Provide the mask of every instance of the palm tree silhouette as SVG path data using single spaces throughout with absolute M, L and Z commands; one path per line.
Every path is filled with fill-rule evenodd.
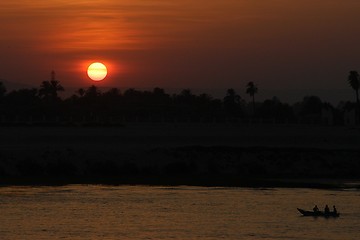
M 360 82 L 359 78 L 360 76 L 358 72 L 356 71 L 350 71 L 348 78 L 348 81 L 350 85 L 355 91 L 356 95 L 357 111 L 357 121 L 360 122 L 360 110 L 359 93 Z
M 242 116 L 241 104 L 242 100 L 240 96 L 240 95 L 237 94 L 235 90 L 231 88 L 227 90 L 226 95 L 223 100 L 225 110 L 229 116 L 234 117 L 239 117 L 241 114 Z
M 228 89 L 225 98 L 224 96 L 224 101 L 225 105 L 235 105 L 240 103 L 241 97 L 236 93 L 234 89 L 230 88 L 232 89 Z
M 39 96 L 43 97 L 45 99 L 50 99 L 54 100 L 58 98 L 58 92 L 60 91 L 64 91 L 64 88 L 61 86 L 59 81 L 55 80 L 50 80 L 52 81 L 43 81 L 40 87 L 39 92 Z
M 247 84 L 247 86 L 246 93 L 250 95 L 252 97 L 253 107 L 253 114 L 255 114 L 255 95 L 258 91 L 258 88 L 252 81 Z
M 43 99 L 54 101 L 57 99 L 58 99 L 58 92 L 60 91 L 64 91 L 65 89 L 61 86 L 59 81 L 55 80 L 55 73 L 53 70 L 51 73 L 51 80 L 49 81 L 43 81 L 41 85 L 40 84 L 39 95 L 41 97 L 43 97 Z

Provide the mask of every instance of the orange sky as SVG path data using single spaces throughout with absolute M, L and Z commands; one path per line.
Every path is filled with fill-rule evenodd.
M 248 81 L 255 81 L 263 91 L 270 89 L 274 90 L 301 89 L 307 90 L 306 94 L 312 94 L 311 90 L 325 90 L 347 89 L 346 78 L 349 70 L 360 70 L 360 34 L 358 25 L 360 21 L 360 1 L 356 0 L 214 0 L 80 0 L 17 0 L 0 3 L 0 79 L 31 84 L 38 86 L 40 82 L 49 78 L 51 70 L 55 70 L 58 78 L 65 87 L 87 86 L 93 83 L 86 77 L 86 65 L 93 61 L 103 61 L 109 68 L 109 75 L 102 84 L 108 86 L 150 88 L 156 87 L 173 88 L 225 89 L 232 87 L 241 92 Z

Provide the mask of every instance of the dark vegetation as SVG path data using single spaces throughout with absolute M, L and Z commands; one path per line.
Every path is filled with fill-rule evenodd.
M 351 71 L 349 77 L 349 83 L 356 93 L 358 103 L 348 102 L 342 102 L 335 107 L 315 96 L 305 96 L 303 100 L 291 105 L 282 102 L 276 97 L 260 102 L 255 102 L 255 96 L 258 92 L 258 87 L 252 82 L 248 83 L 244 92 L 250 95 L 252 101 L 248 103 L 233 89 L 228 89 L 223 99 L 216 99 L 205 93 L 198 95 L 193 94 L 190 89 L 185 89 L 178 94 L 169 95 L 162 88 L 155 88 L 151 91 L 141 91 L 133 89 L 128 89 L 123 92 L 116 88 L 101 92 L 95 85 L 85 89 L 80 88 L 70 97 L 63 99 L 59 97 L 59 93 L 65 91 L 64 87 L 56 79 L 53 71 L 51 80 L 42 82 L 39 89 L 20 89 L 9 92 L 6 91 L 6 86 L 0 82 L 0 124 L 5 125 L 120 125 L 126 122 L 197 122 L 201 123 L 214 122 L 225 122 L 242 123 L 246 122 L 277 123 L 343 125 L 343 124 L 356 123 L 355 118 L 359 104 L 358 100 L 359 74 L 355 71 Z M 356 112 L 355 116 L 346 117 L 352 111 Z
M 358 148 L 314 148 L 309 145 L 292 147 L 287 146 L 271 147 L 246 147 L 241 145 L 219 146 L 222 137 L 226 140 L 236 139 L 237 135 L 224 136 L 196 135 L 185 138 L 181 135 L 149 135 L 151 139 L 161 142 L 175 140 L 176 144 L 123 152 L 118 146 L 126 142 L 111 143 L 124 135 L 105 136 L 103 143 L 110 143 L 115 150 L 104 153 L 93 149 L 84 150 L 82 145 L 78 148 L 71 148 L 72 141 L 65 138 L 76 136 L 69 134 L 62 136 L 44 135 L 34 132 L 41 137 L 46 136 L 50 142 L 61 142 L 53 149 L 49 149 L 44 139 L 40 140 L 41 147 L 33 151 L 16 151 L 16 146 L 11 150 L 4 147 L 0 150 L 0 184 L 58 184 L 81 183 L 142 184 L 181 184 L 215 186 L 282 186 L 335 187 L 328 182 L 303 182 L 298 179 L 360 179 L 360 153 Z M 249 81 L 244 92 L 250 95 L 251 100 L 248 104 L 234 89 L 228 89 L 223 99 L 216 99 L 205 93 L 198 95 L 193 94 L 190 89 L 185 89 L 178 94 L 170 95 L 160 88 L 155 88 L 151 91 L 143 91 L 128 89 L 123 92 L 116 88 L 102 92 L 95 85 L 85 89 L 79 89 L 69 98 L 60 98 L 59 93 L 65 91 L 64 87 L 56 80 L 53 72 L 51 81 L 43 81 L 38 89 L 19 89 L 7 93 L 5 86 L 0 82 L 0 126 L 4 128 L 15 126 L 42 126 L 64 126 L 95 127 L 114 126 L 125 127 L 129 123 L 174 123 L 175 129 L 177 123 L 211 124 L 216 123 L 234 126 L 246 125 L 247 123 L 280 124 L 342 125 L 359 123 L 360 114 L 359 97 L 359 74 L 355 71 L 351 71 L 348 80 L 356 95 L 356 102 L 342 102 L 335 107 L 315 96 L 305 96 L 303 100 L 292 105 L 282 102 L 275 97 L 261 102 L 255 102 L 255 96 L 259 90 L 255 83 Z M 182 146 L 186 138 L 202 139 L 198 146 Z M 129 135 L 127 139 L 145 145 L 147 140 L 140 134 L 135 136 Z M 217 145 L 202 144 L 209 138 L 219 138 Z M 29 143 L 25 135 L 24 140 L 11 143 L 22 147 Z M 358 139 L 356 135 L 342 138 L 355 144 Z M 261 134 L 252 136 L 258 140 L 268 139 Z M 86 146 L 88 135 L 78 138 Z M 1 142 L 5 145 L 9 143 L 5 136 Z M 326 145 L 328 140 L 324 138 L 322 144 Z M 311 135 L 300 139 L 310 139 Z M 319 140 L 323 136 L 316 136 Z
M 29 157 L 23 158 L 10 154 L 2 153 L 0 157 L 0 179 L 3 184 L 45 184 L 89 183 L 134 184 L 181 184 L 215 186 L 291 186 L 336 187 L 333 183 L 337 180 L 360 178 L 360 160 L 360 150 L 331 150 L 295 148 L 237 147 L 213 146 L 215 147 L 190 146 L 188 147 L 166 148 L 158 148 L 131 155 L 125 154 L 109 155 L 100 159 L 86 153 L 69 149 L 62 151 L 55 150 L 43 152 L 39 158 Z M 303 179 L 331 179 L 333 182 L 324 182 L 314 181 L 310 182 L 296 181 Z

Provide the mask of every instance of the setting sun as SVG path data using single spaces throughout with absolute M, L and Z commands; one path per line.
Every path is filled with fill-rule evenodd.
M 105 65 L 99 62 L 95 62 L 90 65 L 87 70 L 87 73 L 90 79 L 91 79 L 94 81 L 100 81 L 104 79 L 106 77 L 107 73 L 107 69 Z

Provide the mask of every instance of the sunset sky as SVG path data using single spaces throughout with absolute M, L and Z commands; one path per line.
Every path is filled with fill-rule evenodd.
M 109 75 L 100 84 L 104 86 L 118 87 L 122 89 L 130 87 L 141 88 L 150 88 L 158 87 L 176 89 L 188 88 L 210 90 L 234 88 L 246 98 L 244 89 L 247 82 L 253 81 L 259 85 L 259 95 L 270 97 L 270 94 L 278 94 L 285 99 L 295 92 L 303 92 L 303 95 L 318 94 L 325 98 L 353 98 L 353 93 L 345 81 L 350 70 L 360 70 L 360 1 L 356 0 L 186 0 L 18 0 L 9 1 L 4 0 L 0 4 L 0 78 L 10 82 L 24 83 L 39 86 L 41 81 L 49 79 L 51 70 L 55 70 L 60 81 L 64 87 L 85 87 L 94 83 L 86 76 L 86 68 L 93 61 L 103 62 L 109 69 Z

